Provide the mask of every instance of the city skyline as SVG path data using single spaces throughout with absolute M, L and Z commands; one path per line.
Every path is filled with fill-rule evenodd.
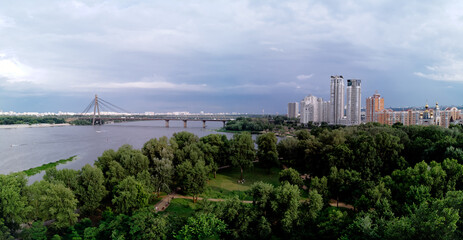
M 132 112 L 161 112 L 178 111 L 235 112 L 285 114 L 288 102 L 297 102 L 309 93 L 330 100 L 327 78 L 332 75 L 354 76 L 362 80 L 363 96 L 370 96 L 378 89 L 387 100 L 385 108 L 421 106 L 426 102 L 449 106 L 462 106 L 460 93 L 463 88 L 463 47 L 459 42 L 463 35 L 460 30 L 463 25 L 462 3 L 457 1 L 437 2 L 372 3 L 311 1 L 294 0 L 281 2 L 277 1 L 262 2 L 238 0 L 234 1 L 198 1 L 185 3 L 157 1 L 103 2 L 79 1 L 39 1 L 19 2 L 3 1 L 0 15 L 0 107 L 3 111 L 34 112 L 82 111 L 95 93 Z

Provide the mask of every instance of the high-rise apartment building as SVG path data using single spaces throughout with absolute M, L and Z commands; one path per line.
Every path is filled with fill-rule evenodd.
M 317 123 L 326 122 L 327 120 L 327 113 L 328 103 L 323 101 L 323 99 L 312 95 L 309 95 L 302 100 L 300 106 L 300 122 L 304 124 L 306 124 L 310 122 Z
M 344 81 L 343 76 L 331 76 L 330 94 L 330 98 L 329 119 L 329 123 L 334 124 L 341 124 L 344 117 Z
M 379 112 L 384 110 L 384 98 L 381 98 L 380 94 L 378 92 L 374 92 L 376 93 L 372 96 L 367 98 L 366 101 L 366 122 L 374 122 L 379 121 L 375 119 L 375 112 Z
M 361 123 L 361 80 L 357 79 L 350 79 L 348 80 L 347 81 L 347 106 L 346 113 L 347 125 L 357 125 Z
M 297 118 L 299 114 L 299 103 L 297 102 L 291 102 L 293 103 L 288 103 L 288 117 L 291 118 Z

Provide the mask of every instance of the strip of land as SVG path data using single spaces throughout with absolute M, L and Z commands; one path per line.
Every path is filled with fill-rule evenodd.
M 66 163 L 71 161 L 75 159 L 77 157 L 76 155 L 66 159 L 62 159 L 57 161 L 44 164 L 38 167 L 28 169 L 23 171 L 28 176 L 32 176 L 45 170 L 56 167 L 57 165 Z

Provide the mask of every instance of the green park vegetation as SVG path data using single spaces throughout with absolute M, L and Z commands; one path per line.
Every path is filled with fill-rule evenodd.
M 75 159 L 76 157 L 77 156 L 73 156 L 66 159 L 62 159 L 54 162 L 47 163 L 37 167 L 22 171 L 28 176 L 31 176 L 39 173 L 42 171 L 47 170 L 53 168 L 55 168 L 57 165 L 66 163 L 71 161 Z
M 0 176 L 0 239 L 461 239 L 463 235 L 463 129 L 457 125 L 448 129 L 437 127 L 367 124 L 351 127 L 322 126 L 310 131 L 300 130 L 278 142 L 274 133 L 261 133 L 254 142 L 248 132 L 236 133 L 232 139 L 220 134 L 213 134 L 200 138 L 188 132 L 175 133 L 171 138 L 150 139 L 140 150 L 125 144 L 116 150 L 106 150 L 93 165 L 87 165 L 79 170 L 49 168 L 42 180 L 28 186 L 25 172 Z M 173 191 L 190 199 L 173 198 L 165 211 L 157 212 L 154 206 L 164 195 Z M 333 204 L 333 200 L 338 200 L 339 205 Z M 309 177 L 302 180 L 301 175 Z
M 296 129 L 301 129 L 301 127 L 298 123 L 297 119 L 291 119 L 284 116 L 270 116 L 254 117 L 239 117 L 234 120 L 227 122 L 226 126 L 219 131 L 228 132 L 238 132 L 245 131 L 253 133 L 260 133 L 264 131 L 270 131 L 278 133 L 280 135 L 284 135 L 290 131 L 294 131 Z
M 55 117 L 53 116 L 39 116 L 41 117 L 33 116 L 0 116 L 0 125 L 4 125 L 23 124 L 38 124 L 42 123 L 53 124 L 59 124 L 66 123 L 64 118 Z

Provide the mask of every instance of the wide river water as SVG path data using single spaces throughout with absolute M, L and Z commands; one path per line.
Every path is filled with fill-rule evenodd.
M 76 159 L 65 164 L 58 165 L 58 169 L 65 168 L 79 169 L 86 164 L 93 164 L 96 159 L 107 149 L 112 149 L 116 150 L 124 144 L 129 144 L 137 149 L 141 149 L 144 143 L 153 138 L 158 138 L 164 136 L 171 137 L 175 132 L 188 131 L 200 137 L 210 134 L 216 133 L 215 129 L 222 127 L 222 122 L 207 122 L 206 129 L 202 128 L 202 121 L 189 121 L 187 129 L 183 127 L 183 121 L 170 121 L 170 127 L 166 129 L 164 121 L 146 121 L 144 122 L 131 122 L 112 124 L 97 126 L 67 126 L 55 127 L 21 128 L 0 129 L 0 174 L 6 174 L 20 171 L 39 166 L 43 164 L 67 158 L 76 155 Z M 43 174 L 32 177 L 30 180 L 40 179 Z M 234 134 L 226 133 L 221 134 L 226 134 L 229 138 Z

